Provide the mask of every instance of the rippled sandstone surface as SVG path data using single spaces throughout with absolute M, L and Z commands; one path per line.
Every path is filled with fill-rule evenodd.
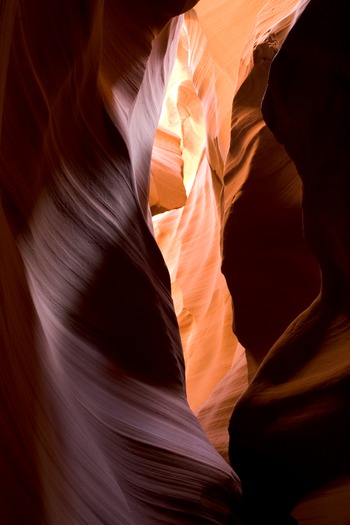
M 293 160 L 303 185 L 303 215 L 305 236 L 318 260 L 323 283 L 315 301 L 294 320 L 268 353 L 252 382 L 234 409 L 230 424 L 230 457 L 242 480 L 244 509 L 251 522 L 285 523 L 290 511 L 300 524 L 345 525 L 350 521 L 349 496 L 350 465 L 349 460 L 349 270 L 348 261 L 349 187 L 348 176 L 349 150 L 348 146 L 349 128 L 348 80 L 349 46 L 345 30 L 348 7 L 345 2 L 335 2 L 331 8 L 327 1 L 310 1 L 290 32 L 272 64 L 262 110 L 268 126 Z
M 347 5 L 345 1 L 270 0 L 168 1 L 160 4 L 154 0 L 57 2 L 3 0 L 0 5 L 0 238 L 1 460 L 0 524 L 180 524 L 281 525 L 297 519 L 300 525 L 349 525 L 348 289 L 348 78 Z
M 0 522 L 6 524 L 32 523 L 71 524 L 234 523 L 240 488 L 238 478 L 209 442 L 188 405 L 185 393 L 183 354 L 171 296 L 169 274 L 152 232 L 148 202 L 151 153 L 166 85 L 175 58 L 182 17 L 170 18 L 193 6 L 188 2 L 167 2 L 162 8 L 156 2 L 37 2 L 2 3 L 2 30 L 1 51 L 9 67 L 2 69 L 1 186 L 1 419 L 1 481 Z

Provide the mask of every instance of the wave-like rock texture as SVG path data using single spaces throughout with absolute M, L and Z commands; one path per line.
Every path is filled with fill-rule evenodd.
M 188 163 L 195 175 L 185 207 L 156 218 L 155 234 L 170 269 L 176 311 L 178 315 L 185 356 L 188 398 L 208 436 L 223 456 L 228 459 L 228 423 L 234 405 L 247 385 L 245 354 L 242 344 L 246 345 L 251 377 L 272 345 L 287 326 L 316 297 L 319 287 L 319 270 L 317 262 L 304 242 L 302 231 L 301 184 L 293 163 L 265 125 L 260 109 L 270 63 L 305 2 L 275 0 L 268 2 L 254 2 L 248 6 L 239 2 L 220 2 L 221 16 L 206 2 L 201 2 L 196 8 L 197 17 L 192 13 L 185 16 L 185 34 L 180 44 L 178 60 L 188 72 L 183 78 L 176 72 L 179 85 L 177 99 L 179 118 L 184 123 L 176 128 L 182 136 L 185 173 Z M 221 274 L 222 254 L 220 246 L 223 227 L 223 269 L 232 295 L 234 307 L 234 331 L 241 344 L 237 344 L 229 329 L 232 323 L 231 298 Z M 198 133 L 196 144 L 200 144 L 199 125 L 204 127 L 207 140 L 205 149 L 195 150 L 189 140 Z M 210 167 L 205 173 L 193 162 L 193 158 L 199 158 L 202 150 Z M 227 116 L 231 115 L 232 99 L 233 106 L 231 135 Z M 167 112 L 174 117 L 174 103 Z M 180 89 L 186 84 L 186 98 Z M 236 52 L 243 49 L 240 60 Z M 192 163 L 188 159 L 188 152 L 192 153 Z M 171 101 L 175 97 L 171 89 Z
M 300 524 L 345 525 L 350 522 L 350 456 L 349 452 L 350 430 L 350 368 L 349 345 L 350 326 L 349 311 L 349 233 L 350 229 L 349 202 L 349 78 L 350 48 L 346 30 L 349 13 L 348 3 L 340 0 L 330 3 L 324 0 L 311 0 L 292 29 L 272 64 L 267 91 L 263 104 L 263 113 L 268 125 L 293 160 L 303 183 L 303 207 L 305 235 L 319 261 L 322 277 L 321 291 L 313 303 L 293 322 L 268 354 L 250 386 L 236 406 L 231 421 L 230 457 L 242 480 L 244 505 L 251 523 L 283 524 L 291 511 Z
M 241 490 L 236 475 L 210 444 L 186 400 L 182 348 L 171 296 L 169 275 L 151 230 L 148 202 L 152 146 L 167 82 L 175 59 L 182 18 L 169 19 L 192 7 L 195 2 L 173 1 L 162 4 L 154 1 L 76 1 L 36 1 L 2 2 L 0 49 L 4 58 L 0 86 L 2 115 L 1 134 L 1 249 L 0 253 L 1 305 L 1 379 L 0 383 L 1 423 L 1 465 L 0 522 L 6 524 L 79 524 L 236 523 L 235 511 Z M 173 140 L 174 164 L 181 169 Z
M 224 207 L 224 166 L 230 142 L 230 126 L 232 102 L 241 52 L 257 13 L 265 3 L 265 0 L 256 0 L 248 4 L 240 1 L 234 2 L 226 0 L 214 4 L 204 0 L 199 3 L 193 11 L 186 15 L 175 68 L 165 102 L 166 113 L 161 123 L 181 136 L 181 146 L 184 163 L 184 183 L 187 189 L 188 198 L 184 207 L 154 218 L 155 234 L 170 271 L 175 307 L 178 317 L 185 356 L 188 399 L 211 440 L 227 459 L 228 440 L 227 425 L 234 401 L 247 386 L 246 367 L 244 350 L 232 332 L 232 315 L 231 298 L 221 271 L 221 236 Z
M 280 47 L 300 7 L 299 1 L 269 1 L 258 15 L 250 38 L 242 55 L 238 87 L 234 97 L 231 126 L 231 144 L 225 168 L 225 223 L 223 235 L 223 270 L 232 296 L 234 316 L 234 332 L 246 350 L 250 376 L 252 376 L 271 347 L 293 319 L 310 304 L 319 291 L 319 267 L 303 238 L 301 205 L 302 185 L 294 165 L 282 146 L 276 140 L 264 122 L 260 109 L 271 61 Z
M 349 302 L 349 220 L 348 148 L 349 48 L 346 23 L 349 15 L 346 1 L 304 0 L 200 0 L 171 0 L 161 3 L 154 0 L 20 1 L 4 0 L 0 3 L 0 330 L 1 364 L 0 397 L 0 523 L 5 525 L 156 524 L 284 524 L 296 517 L 301 525 L 349 525 Z M 228 460 L 243 480 L 243 517 L 240 482 Z M 250 379 L 260 367 L 248 389 L 247 356 Z M 303 228 L 314 255 L 304 242 Z
M 236 352 L 237 342 L 231 328 L 232 318 L 230 297 L 225 280 L 221 272 L 220 234 L 222 209 L 222 147 L 218 138 L 220 127 L 220 102 L 217 78 L 217 66 L 214 61 L 197 15 L 193 10 L 186 14 L 179 45 L 177 63 L 165 103 L 167 110 L 164 121 L 167 126 L 175 127 L 182 138 L 182 154 L 184 161 L 184 182 L 188 195 L 185 207 L 154 217 L 155 236 L 170 270 L 175 308 L 179 321 L 186 365 L 187 395 L 191 407 L 196 410 L 208 397 L 242 353 Z
M 176 134 L 159 126 L 156 131 L 155 140 L 153 146 L 151 164 L 149 204 L 150 204 L 152 215 L 184 206 L 187 198 L 186 191 L 183 180 L 184 164 L 181 148 L 181 138 Z

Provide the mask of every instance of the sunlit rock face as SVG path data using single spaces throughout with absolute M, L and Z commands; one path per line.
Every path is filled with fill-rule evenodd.
M 178 317 L 186 365 L 187 393 L 190 402 L 211 440 L 223 456 L 227 457 L 228 440 L 227 425 L 234 401 L 247 385 L 246 363 L 244 349 L 232 332 L 232 310 L 231 297 L 221 270 L 222 258 L 221 240 L 224 214 L 224 182 L 225 162 L 230 142 L 230 126 L 232 105 L 241 53 L 257 14 L 265 2 L 261 0 L 250 3 L 249 7 L 243 2 L 226 1 L 216 4 L 202 0 L 185 18 L 175 66 L 166 98 L 161 123 L 180 136 L 184 170 L 183 178 L 187 193 L 187 201 L 183 208 L 153 217 L 155 236 L 165 258 L 170 272 L 175 309 Z
M 227 426 L 234 404 L 247 385 L 246 349 L 251 377 L 272 345 L 288 325 L 318 294 L 320 279 L 319 265 L 302 237 L 301 182 L 293 162 L 265 125 L 260 109 L 270 64 L 292 24 L 305 5 L 296 1 L 273 1 L 247 4 L 228 2 L 220 3 L 221 14 L 207 2 L 201 2 L 192 13 L 186 14 L 175 66 L 166 98 L 162 124 L 179 135 L 184 163 L 184 182 L 188 196 L 185 207 L 154 217 L 155 234 L 170 271 L 175 308 L 178 317 L 185 357 L 188 398 L 208 435 L 222 455 L 227 459 L 228 441 Z M 239 343 L 232 333 L 232 324 Z M 221 265 L 227 282 L 222 278 Z
M 155 217 L 153 221 L 156 239 L 163 253 L 170 272 L 175 309 L 178 316 L 186 364 L 187 394 L 192 409 L 198 409 L 236 361 L 242 358 L 242 352 L 237 352 L 237 341 L 232 331 L 232 313 L 230 296 L 221 269 L 220 236 L 222 209 L 223 146 L 218 139 L 222 109 L 218 91 L 217 68 L 197 14 L 192 11 L 185 15 L 174 72 L 170 84 L 161 121 L 166 126 L 175 130 L 180 137 L 184 167 L 183 179 L 187 194 L 186 203 L 183 207 Z
M 150 204 L 152 215 L 166 211 L 182 207 L 185 203 L 187 198 L 185 187 L 183 181 L 183 166 L 184 164 L 180 147 L 180 137 L 166 129 L 159 127 L 156 132 L 155 139 L 153 146 L 151 164 L 149 205 Z
M 293 322 L 268 354 L 250 386 L 236 406 L 230 424 L 230 457 L 242 480 L 244 505 L 251 523 L 284 523 L 291 511 L 300 524 L 349 524 L 350 478 L 349 432 L 350 367 L 349 346 L 349 173 L 349 44 L 346 31 L 349 8 L 345 1 L 332 2 L 311 0 L 285 41 L 271 68 L 267 92 L 263 104 L 263 114 L 269 127 L 294 161 L 303 184 L 303 206 L 305 235 L 319 262 L 322 275 L 322 288 L 316 300 Z
M 300 525 L 349 525 L 349 477 L 348 246 L 348 75 L 347 10 L 346 1 L 268 0 L 169 1 L 161 3 L 154 0 L 58 2 L 3 0 L 0 5 L 0 132 L 0 234 L 1 462 L 0 524 L 121 524 L 130 525 L 177 524 L 284 525 L 296 517 Z
M 0 522 L 6 524 L 75 524 L 234 523 L 241 488 L 237 476 L 211 445 L 187 403 L 182 347 L 171 295 L 169 274 L 153 235 L 148 203 L 151 169 L 155 180 L 162 156 L 151 165 L 151 152 L 167 83 L 175 58 L 183 17 L 169 18 L 191 8 L 194 2 L 150 2 L 44 2 L 39 0 L 30 3 L 19 1 L 16 10 L 10 2 L 1 2 L 1 51 L 6 67 L 1 69 L 1 247 L 0 266 L 1 292 L 1 471 Z M 184 203 L 177 138 L 157 135 L 161 144 L 169 142 L 172 158 L 164 163 L 172 165 L 175 187 L 180 188 L 176 206 Z M 160 189 L 155 204 L 164 207 Z

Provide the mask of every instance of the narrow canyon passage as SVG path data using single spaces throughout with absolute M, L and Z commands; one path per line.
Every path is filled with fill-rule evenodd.
M 208 524 L 226 525 L 350 525 L 349 386 L 349 198 L 348 175 L 349 77 L 348 8 L 346 0 L 219 0 L 214 4 L 208 0 L 148 0 L 0 1 L 0 356 L 1 471 L 0 525 L 99 525 Z

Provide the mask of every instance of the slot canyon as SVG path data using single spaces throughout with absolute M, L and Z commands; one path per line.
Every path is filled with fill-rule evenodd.
M 350 525 L 350 38 L 350 4 L 345 0 L 83 0 L 0 0 L 0 449 L 0 525 Z

